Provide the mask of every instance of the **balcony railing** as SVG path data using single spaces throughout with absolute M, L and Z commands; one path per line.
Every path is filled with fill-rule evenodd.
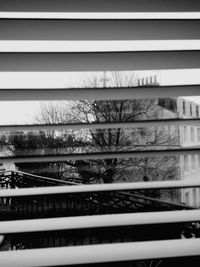
M 198 181 L 185 181 L 136 183 L 91 185 L 63 185 L 62 181 L 57 181 L 63 186 L 57 186 L 56 179 L 47 178 L 50 182 L 50 187 L 39 187 L 23 188 L 23 184 L 19 183 L 22 188 L 10 187 L 0 190 L 0 197 L 2 206 L 1 213 L 0 233 L 2 239 L 1 246 L 1 250 L 19 250 L 30 249 L 32 254 L 33 249 L 50 248 L 59 248 L 77 246 L 89 246 L 114 243 L 124 243 L 128 246 L 134 242 L 146 242 L 170 239 L 171 240 L 180 239 L 183 237 L 197 237 L 200 235 L 199 226 L 199 210 L 195 210 L 191 207 L 178 203 L 169 202 L 140 194 L 145 191 L 172 188 L 172 189 L 192 187 L 199 187 L 200 185 Z M 27 173 L 12 172 L 12 183 L 14 183 L 14 174 L 18 178 L 19 174 L 28 176 Z M 53 181 L 56 185 L 52 186 Z M 33 178 L 35 175 L 29 175 Z
M 152 194 L 151 190 L 142 183 L 138 183 L 89 185 L 75 185 L 71 182 L 60 181 L 60 180 L 33 175 L 21 172 L 6 172 L 1 174 L 1 183 L 3 189 L 0 192 L 1 216 L 1 220 L 25 219 L 36 218 L 71 216 L 90 215 L 135 212 L 161 211 L 168 210 L 192 209 L 194 208 L 180 203 L 166 201 L 151 195 Z M 168 187 L 166 183 L 157 183 L 161 186 L 160 190 L 165 189 L 164 184 Z M 157 192 L 161 192 L 157 188 Z
M 73 185 L 77 183 L 65 181 L 47 177 L 40 176 L 32 174 L 19 171 L 1 171 L 0 174 L 0 189 L 5 189 L 24 188 L 29 188 L 42 186 L 43 187 L 48 186 L 69 185 Z

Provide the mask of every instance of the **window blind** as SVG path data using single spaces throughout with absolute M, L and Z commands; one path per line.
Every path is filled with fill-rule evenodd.
M 17 0 L 0 0 L 0 72 L 31 72 L 35 71 L 44 72 L 69 72 L 143 70 L 195 69 L 200 67 L 200 48 L 199 37 L 200 1 L 191 1 L 169 0 L 164 2 L 159 0 L 126 0 L 122 1 L 114 0 L 99 1 L 95 0 Z M 165 258 L 199 256 L 199 240 L 176 240 L 171 240 L 99 245 L 37 249 L 18 251 L 0 252 L 0 261 L 5 266 L 34 266 L 46 266 L 83 264 Z M 183 85 L 153 86 L 106 88 L 32 88 L 20 89 L 14 88 L 0 89 L 0 101 L 77 100 L 110 100 L 159 98 L 185 96 L 195 96 L 199 94 L 199 85 Z M 104 192 L 111 191 L 177 188 L 195 188 L 200 186 L 199 181 L 177 181 L 142 183 L 133 183 L 52 187 L 27 188 L 23 189 L 1 189 L 0 196 L 7 203 L 17 196 L 34 196 Z M 65 155 L 8 156 L 0 158 L 0 162 L 33 163 L 66 161 L 70 160 L 121 159 L 132 157 L 178 156 L 199 153 L 199 147 L 186 147 L 177 149 L 153 149 L 142 151 L 123 151 L 92 153 L 77 153 Z M 22 125 L 0 126 L 0 131 L 37 130 L 55 130 L 88 128 L 97 129 L 107 129 L 119 127 L 173 126 L 191 125 L 199 125 L 199 119 L 195 118 L 183 119 L 176 118 L 172 119 L 151 120 L 90 123 L 80 123 L 49 125 Z M 129 215 L 125 214 L 122 220 L 122 214 L 112 215 L 101 215 L 99 227 L 107 227 L 115 216 L 115 223 L 108 226 L 124 226 L 125 220 L 131 225 L 143 223 L 151 224 L 198 221 L 199 211 L 180 211 L 165 213 L 164 220 L 161 213 L 148 214 L 149 218 L 145 214 Z M 60 230 L 61 218 L 52 219 L 48 218 L 35 223 L 33 219 L 24 228 L 24 221 L 11 222 L 8 230 L 8 222 L 0 222 L 0 234 L 17 233 L 16 224 L 21 231 L 36 231 L 49 230 Z M 89 216 L 85 226 L 83 217 L 78 221 L 75 217 L 71 217 L 71 224 L 78 223 L 77 228 L 90 227 L 96 227 L 95 217 Z M 50 229 L 43 225 L 48 222 L 52 223 Z M 70 218 L 65 218 L 64 223 L 70 222 Z

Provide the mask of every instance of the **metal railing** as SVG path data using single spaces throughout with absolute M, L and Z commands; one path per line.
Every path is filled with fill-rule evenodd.
M 194 226 L 190 232 L 191 224 L 199 221 L 199 210 L 187 210 L 194 208 L 182 204 L 166 201 L 153 197 L 142 195 L 141 189 L 143 193 L 153 189 L 179 188 L 190 187 L 199 187 L 200 185 L 198 181 L 180 181 L 168 182 L 129 183 L 123 184 L 112 184 L 56 186 L 28 188 L 2 189 L 0 192 L 1 203 L 7 204 L 1 211 L 1 220 L 5 220 L 0 223 L 0 232 L 3 238 L 2 247 L 3 250 L 10 249 L 14 250 L 53 247 L 57 247 L 83 245 L 92 245 L 102 243 L 133 242 L 140 241 L 173 239 L 180 238 L 183 233 L 190 235 L 198 235 L 199 231 Z M 16 219 L 23 219 L 23 221 L 16 221 Z M 164 210 L 177 210 L 172 212 Z M 35 220 L 35 218 L 45 218 Z M 186 211 L 177 211 L 181 209 Z
M 49 186 L 68 185 L 75 185 L 76 183 L 66 181 L 47 177 L 32 174 L 20 171 L 1 171 L 0 174 L 0 188 L 3 189 L 7 189 L 24 188 L 43 187 Z
M 83 185 L 66 185 L 65 187 L 61 181 L 62 186 L 35 187 L 27 188 L 4 189 L 0 190 L 1 216 L 1 220 L 26 219 L 36 218 L 55 217 L 72 216 L 106 214 L 118 213 L 137 212 L 142 211 L 146 212 L 153 211 L 175 210 L 186 209 L 193 209 L 193 207 L 182 204 L 180 202 L 167 201 L 162 199 L 162 193 L 157 197 L 145 193 L 152 189 L 165 189 L 169 188 L 200 187 L 199 182 L 195 181 L 185 182 L 187 181 L 177 181 L 171 182 L 166 182 L 133 183 Z M 58 181 L 55 179 L 47 178 L 47 182 L 54 183 Z M 33 179 L 38 177 L 32 176 Z
M 74 217 L 39 219 L 0 222 L 0 234 L 3 238 L 0 247 L 1 250 L 11 250 L 27 249 L 47 247 L 53 247 L 70 246 L 107 243 L 112 243 L 155 240 L 175 239 L 185 237 L 195 237 L 200 236 L 199 220 L 200 210 L 191 210 L 189 211 L 167 211 L 163 212 L 133 213 L 122 214 L 102 215 L 84 216 Z

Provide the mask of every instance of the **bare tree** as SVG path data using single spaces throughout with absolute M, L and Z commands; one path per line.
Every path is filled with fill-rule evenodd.
M 55 123 L 61 123 L 80 122 L 91 123 L 131 121 L 158 118 L 159 108 L 155 99 L 150 99 L 147 100 L 143 99 L 133 100 L 127 99 L 128 100 L 80 101 L 72 101 L 58 105 L 50 103 L 48 106 L 43 106 L 40 113 L 37 117 L 37 121 L 48 124 Z M 72 152 L 76 150 L 77 146 L 81 147 L 83 152 L 108 152 L 140 149 L 138 150 L 165 148 L 176 144 L 176 140 L 177 133 L 171 135 L 167 127 L 149 128 L 127 129 L 120 128 L 110 129 L 104 129 L 73 131 L 70 133 L 73 138 L 72 147 Z M 100 160 L 79 160 L 62 163 L 63 170 L 70 169 L 66 166 L 70 166 L 77 171 L 84 183 L 95 182 L 101 182 L 108 183 L 116 181 L 126 180 L 145 179 L 150 180 L 154 177 L 160 177 L 160 179 L 167 179 L 169 176 L 168 168 L 173 165 L 172 169 L 175 171 L 176 160 L 157 158 L 150 158 L 146 157 L 142 158 L 120 159 L 116 158 Z M 125 87 L 123 86 L 133 87 L 137 85 L 137 78 L 133 72 L 123 74 L 120 72 L 111 72 L 107 77 L 104 72 L 103 78 L 96 75 L 83 80 L 83 86 L 88 87 L 105 87 L 106 85 L 110 87 Z M 165 168 L 161 167 L 161 162 Z

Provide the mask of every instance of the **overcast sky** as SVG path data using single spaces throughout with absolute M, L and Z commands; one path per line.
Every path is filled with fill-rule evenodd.
M 55 72 L 9 72 L 11 73 L 4 72 L 0 72 L 0 88 L 56 88 L 60 88 L 75 87 L 80 85 L 85 76 L 87 77 L 91 74 L 87 73 L 77 73 Z M 2 101 L 0 104 L 0 124 L 13 124 L 34 123 L 34 115 L 39 111 L 40 107 L 40 103 L 36 101 L 32 102 L 6 102 Z M 200 69 L 194 69 L 192 70 L 172 70 L 149 72 L 141 71 L 143 72 L 135 72 L 140 77 L 147 77 L 153 74 L 156 74 L 161 85 L 200 84 Z M 187 98 L 200 104 L 200 97 L 200 96 Z M 102 77 L 102 72 L 100 74 Z

